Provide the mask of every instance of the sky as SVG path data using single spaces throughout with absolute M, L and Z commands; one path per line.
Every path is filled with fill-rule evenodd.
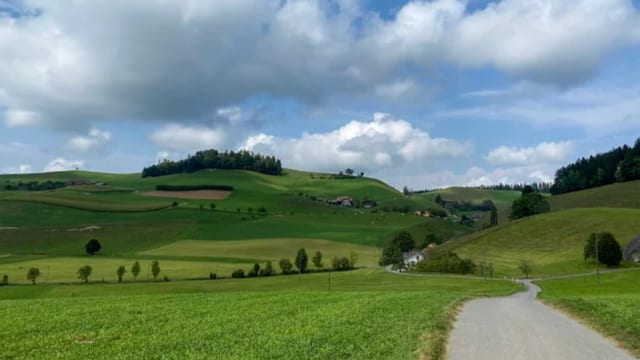
M 22 173 L 76 169 L 112 172 L 136 172 L 163 159 L 178 160 L 203 149 L 246 150 L 278 156 L 285 167 L 303 170 L 336 172 L 349 168 L 383 180 L 398 188 L 427 189 L 457 185 L 465 186 L 550 181 L 559 167 L 582 157 L 634 142 L 640 134 L 640 0 L 448 0 L 420 1 L 326 0 L 150 0 L 146 1 L 100 0 L 84 1 L 0 0 L 0 173 Z

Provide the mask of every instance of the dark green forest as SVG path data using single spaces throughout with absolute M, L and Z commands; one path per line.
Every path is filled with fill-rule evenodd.
M 625 145 L 615 148 L 610 151 L 593 155 L 587 158 L 581 158 L 576 161 L 557 170 L 551 192 L 553 194 L 559 194 L 582 190 L 615 183 L 640 179 L 640 137 L 632 147 Z
M 142 171 L 142 177 L 153 177 L 181 173 L 192 173 L 204 169 L 248 170 L 270 175 L 282 175 L 282 169 L 281 161 L 273 156 L 266 156 L 243 150 L 237 152 L 231 151 L 219 152 L 216 150 L 207 150 L 199 151 L 194 155 L 189 155 L 185 160 L 173 161 L 165 160 L 155 165 L 145 167 Z

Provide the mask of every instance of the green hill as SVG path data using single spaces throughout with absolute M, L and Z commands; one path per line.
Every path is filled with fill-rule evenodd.
M 583 261 L 583 250 L 586 239 L 592 232 L 611 231 L 623 247 L 640 232 L 640 210 L 632 209 L 593 208 L 591 209 L 575 209 L 548 213 L 516 221 L 508 225 L 477 233 L 441 246 L 435 251 L 434 255 L 452 250 L 462 257 L 468 257 L 479 263 L 485 259 L 493 264 L 496 276 L 521 276 L 517 266 L 521 260 L 526 259 L 533 263 L 533 276 L 540 276 L 575 273 L 589 271 L 594 268 L 594 263 Z
M 576 192 L 553 196 L 548 199 L 551 206 L 552 211 L 575 208 L 589 208 L 598 207 L 621 208 L 640 208 L 640 181 L 629 181 L 631 182 L 618 183 Z

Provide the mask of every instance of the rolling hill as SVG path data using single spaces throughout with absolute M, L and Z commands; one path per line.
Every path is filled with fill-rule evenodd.
M 552 211 L 575 208 L 590 208 L 597 207 L 620 208 L 640 208 L 640 181 L 626 182 L 603 186 L 586 190 L 559 195 L 552 196 L 548 200 L 551 206 Z

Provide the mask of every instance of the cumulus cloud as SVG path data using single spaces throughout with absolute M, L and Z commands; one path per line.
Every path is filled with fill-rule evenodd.
M 69 143 L 69 147 L 73 150 L 77 151 L 84 152 L 95 149 L 99 147 L 103 146 L 109 142 L 111 138 L 111 133 L 94 128 L 92 128 L 89 132 L 87 136 L 77 136 L 70 139 Z
M 148 3 L 132 1 L 115 2 L 106 0 L 64 3 L 40 0 L 25 1 L 26 15 L 38 12 L 36 16 L 0 16 L 0 102 L 5 107 L 4 122 L 10 126 L 43 125 L 54 127 L 78 127 L 90 121 L 110 119 L 161 120 L 173 123 L 209 118 L 214 109 L 242 102 L 257 94 L 297 98 L 309 103 L 316 103 L 330 96 L 373 92 L 390 99 L 401 98 L 420 90 L 417 82 L 407 82 L 407 75 L 428 79 L 434 67 L 453 64 L 465 67 L 491 66 L 520 78 L 563 85 L 579 84 L 595 73 L 606 56 L 616 50 L 638 41 L 638 12 L 628 0 L 503 0 L 471 13 L 463 0 L 411 1 L 400 7 L 395 15 L 387 19 L 352 2 L 311 0 L 299 1 L 204 0 L 155 2 L 151 7 Z
M 574 143 L 568 142 L 543 142 L 534 147 L 513 147 L 501 146 L 490 151 L 485 157 L 488 162 L 494 165 L 522 165 L 558 163 L 565 162 L 573 152 L 575 147 Z
M 281 158 L 286 165 L 300 169 L 333 171 L 345 167 L 353 167 L 366 170 L 400 166 L 404 164 L 418 164 L 439 158 L 463 157 L 473 149 L 470 144 L 450 139 L 433 137 L 429 133 L 414 127 L 407 121 L 394 118 L 387 114 L 375 113 L 371 122 L 352 121 L 336 130 L 324 133 L 306 133 L 298 138 L 281 138 L 265 134 L 260 134 L 249 137 L 241 147 L 263 153 L 271 153 Z
M 178 124 L 169 124 L 151 134 L 151 139 L 160 146 L 174 150 L 179 150 L 188 152 L 193 151 L 212 148 L 220 148 L 225 140 L 225 133 L 218 130 L 200 126 L 193 127 L 185 126 Z
M 50 162 L 44 167 L 43 172 L 51 172 L 62 171 L 73 170 L 77 168 L 81 168 L 84 166 L 84 162 L 80 160 L 68 160 L 62 157 L 58 157 Z

